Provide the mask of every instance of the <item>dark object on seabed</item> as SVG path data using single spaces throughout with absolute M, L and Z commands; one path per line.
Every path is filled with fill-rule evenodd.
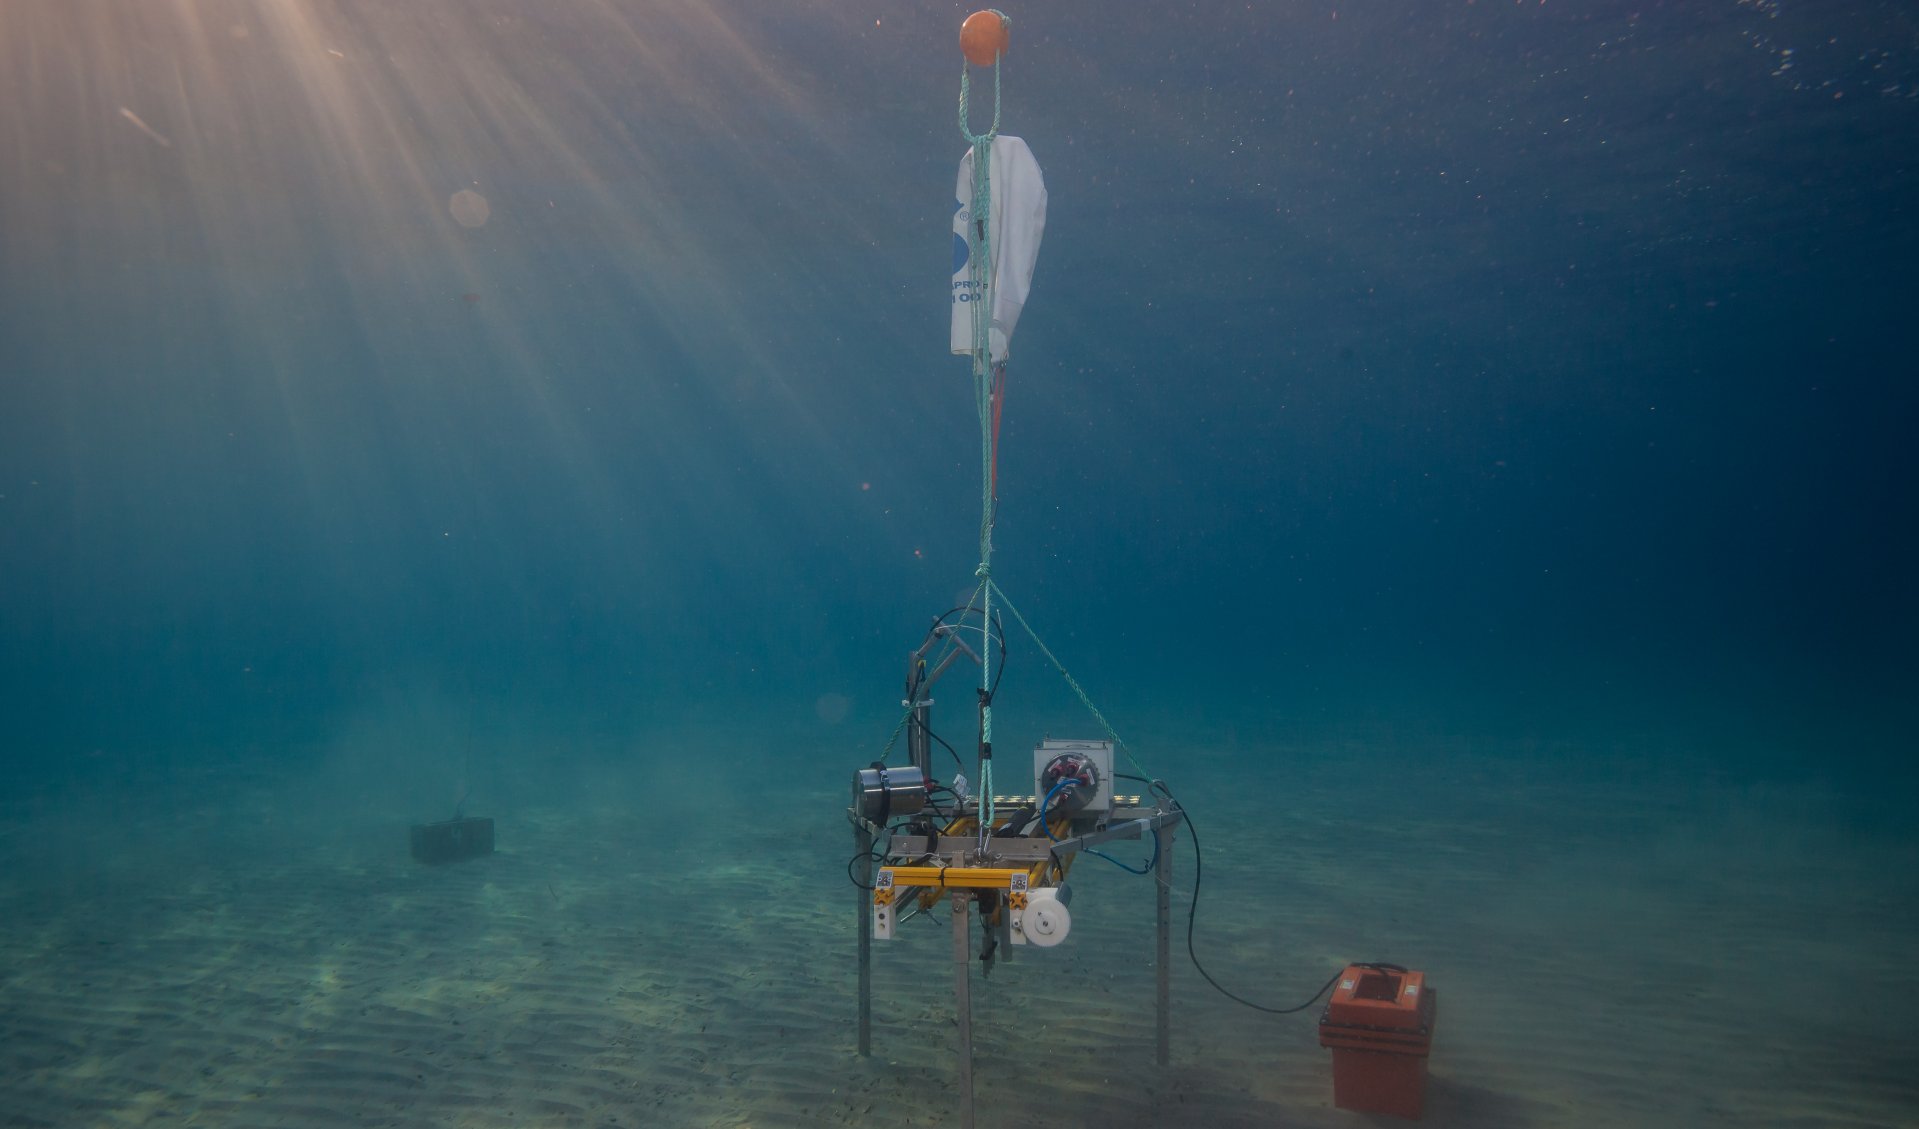
M 494 850 L 494 821 L 489 817 L 473 817 L 411 826 L 411 852 L 414 859 L 427 864 L 443 864 L 491 854 Z

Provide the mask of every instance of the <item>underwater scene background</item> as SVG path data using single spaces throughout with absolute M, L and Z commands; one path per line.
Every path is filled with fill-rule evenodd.
M 847 778 L 888 750 L 908 650 L 975 585 L 980 450 L 967 364 L 946 346 L 962 6 L 921 2 L 10 0 L 0 14 L 0 1125 L 955 1124 L 949 952 L 939 927 L 880 949 L 875 1058 L 854 1054 Z M 1008 371 L 993 574 L 1139 757 L 1192 812 L 1207 854 L 1193 945 L 1213 977 L 1265 1003 L 1297 1003 L 1349 959 L 1422 967 L 1448 1001 L 1435 1036 L 1427 1121 L 1460 1125 L 1912 1125 L 1919 1100 L 1904 1017 L 1919 911 L 1912 761 L 1918 616 L 1911 319 L 1919 115 L 1919 20 L 1901 4 L 1772 0 L 1117 5 L 1062 0 L 1012 10 L 1001 126 L 1033 147 L 1050 195 L 1045 242 Z M 1173 1067 L 1152 1069 L 1151 884 L 1104 866 L 1080 885 L 1072 941 L 975 985 L 982 1124 L 1343 1124 L 1310 1015 L 1264 1018 L 1215 995 L 1176 947 Z M 999 748 L 1099 732 L 1041 654 L 1015 632 L 995 713 Z M 500 854 L 440 869 L 407 858 L 407 826 L 460 811 L 496 818 Z M 975 741 L 969 692 L 954 686 L 934 725 L 963 754 Z M 1180 933 L 1194 888 L 1187 840 L 1173 858 Z M 974 127 L 991 115 L 990 71 L 974 70 Z

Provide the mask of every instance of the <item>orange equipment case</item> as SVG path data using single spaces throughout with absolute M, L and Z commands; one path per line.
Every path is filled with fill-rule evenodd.
M 1319 1044 L 1333 1050 L 1335 1105 L 1341 1109 L 1389 1114 L 1416 1119 L 1422 1115 L 1428 1057 L 1436 1018 L 1436 992 L 1426 987 L 1424 972 L 1350 965 L 1343 971 L 1319 1022 Z

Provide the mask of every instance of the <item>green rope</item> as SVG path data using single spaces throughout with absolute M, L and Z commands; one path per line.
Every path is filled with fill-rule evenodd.
M 970 127 L 970 69 L 963 66 L 959 104 L 959 128 L 973 151 L 970 222 L 968 226 L 969 270 L 971 285 L 972 366 L 977 412 L 981 427 L 982 507 L 979 534 L 979 562 L 975 574 L 981 579 L 975 598 L 981 613 L 981 697 L 991 690 L 991 563 L 993 520 L 992 476 L 994 437 L 992 431 L 992 371 L 990 339 L 994 247 L 991 242 L 991 147 L 999 131 L 1002 104 L 1000 60 L 996 58 L 994 66 L 994 112 L 992 124 L 984 134 L 974 134 Z M 991 760 L 980 761 L 980 842 L 983 847 L 995 816 Z M 981 741 L 989 747 L 992 739 L 991 703 L 987 700 L 981 707 Z
M 995 438 L 992 431 L 993 368 L 990 353 L 991 311 L 994 249 L 990 243 L 991 199 L 990 167 L 991 147 L 1000 129 L 1001 69 L 997 58 L 994 67 L 994 113 L 992 126 L 982 135 L 970 130 L 970 71 L 963 66 L 959 107 L 960 132 L 973 148 L 972 209 L 968 235 L 972 289 L 972 366 L 981 431 L 982 491 L 978 576 L 981 585 L 974 596 L 982 611 L 982 692 L 990 690 L 991 602 L 995 595 L 1062 676 L 1105 733 L 1141 776 L 1150 776 L 1078 682 L 1051 651 L 994 580 L 991 572 L 992 536 L 995 517 L 992 477 Z M 982 764 L 982 836 L 991 822 L 991 761 Z M 982 712 L 982 740 L 991 741 L 990 703 Z
M 988 142 L 998 133 L 1000 124 L 1001 90 L 1000 81 L 1001 75 L 999 58 L 995 58 L 994 67 L 994 91 L 995 101 L 993 122 L 985 136 L 971 134 L 969 115 L 970 81 L 970 69 L 963 64 L 959 110 L 959 124 L 962 135 L 970 143 L 975 145 L 983 141 Z
M 994 60 L 994 110 L 992 124 L 984 134 L 974 134 L 970 128 L 971 69 L 962 67 L 958 113 L 959 129 L 973 151 L 971 203 L 967 236 L 971 288 L 972 370 L 981 435 L 981 518 L 979 532 L 979 562 L 975 574 L 979 581 L 968 607 L 977 605 L 981 615 L 981 695 L 991 693 L 992 601 L 995 594 L 1074 692 L 1112 742 L 1143 777 L 1149 775 L 1079 683 L 1061 663 L 992 578 L 991 563 L 995 511 L 992 476 L 995 440 L 992 424 L 993 367 L 990 341 L 994 247 L 991 242 L 991 150 L 1000 128 L 1002 97 L 1000 60 Z M 983 846 L 994 819 L 992 761 L 980 762 L 980 839 Z M 981 710 L 981 741 L 992 743 L 991 703 L 986 701 Z M 886 746 L 889 751 L 911 714 L 910 705 Z
M 992 473 L 994 438 L 992 431 L 992 393 L 993 375 L 990 351 L 991 306 L 993 301 L 994 251 L 991 239 L 990 137 L 975 140 L 973 151 L 974 186 L 968 237 L 972 249 L 969 255 L 972 287 L 972 366 L 981 439 L 982 505 L 979 538 L 979 563 L 976 574 L 983 579 L 990 577 L 993 520 Z
M 995 594 L 1096 720 L 1107 737 L 1141 776 L 1151 776 L 1073 676 L 1062 664 L 991 576 L 992 534 L 994 524 L 992 402 L 993 369 L 990 352 L 992 260 L 990 163 L 992 144 L 1000 129 L 1001 70 L 998 58 L 994 65 L 994 111 L 992 125 L 984 134 L 974 134 L 970 127 L 970 70 L 963 66 L 958 111 L 959 128 L 973 152 L 972 201 L 968 236 L 972 303 L 972 368 L 981 433 L 982 477 L 982 508 L 977 585 L 967 607 L 978 606 L 982 617 L 981 694 L 991 692 L 991 603 Z M 980 762 L 980 840 L 983 844 L 995 818 L 991 759 Z M 912 717 L 916 704 L 909 701 L 881 753 L 884 761 Z M 981 709 L 981 739 L 988 744 L 993 738 L 990 700 Z
M 1001 602 L 1025 631 L 1044 656 L 1054 666 L 1097 722 L 1105 734 L 1125 755 L 1128 761 L 1141 776 L 1151 778 L 1150 774 L 1133 755 L 1129 747 L 1103 715 L 1080 684 L 1051 651 L 998 585 L 989 581 L 993 590 L 999 595 Z
M 913 706 L 909 701 L 899 721 L 880 751 L 878 759 L 884 762 L 890 755 L 899 736 L 912 716 Z

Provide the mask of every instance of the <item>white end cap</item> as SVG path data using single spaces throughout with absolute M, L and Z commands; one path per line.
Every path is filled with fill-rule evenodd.
M 1041 947 L 1053 947 L 1065 940 L 1071 928 L 1071 918 L 1067 907 L 1058 900 L 1056 889 L 1048 887 L 1031 890 L 1028 895 L 1029 900 L 1022 916 L 1024 936 L 1028 942 Z

